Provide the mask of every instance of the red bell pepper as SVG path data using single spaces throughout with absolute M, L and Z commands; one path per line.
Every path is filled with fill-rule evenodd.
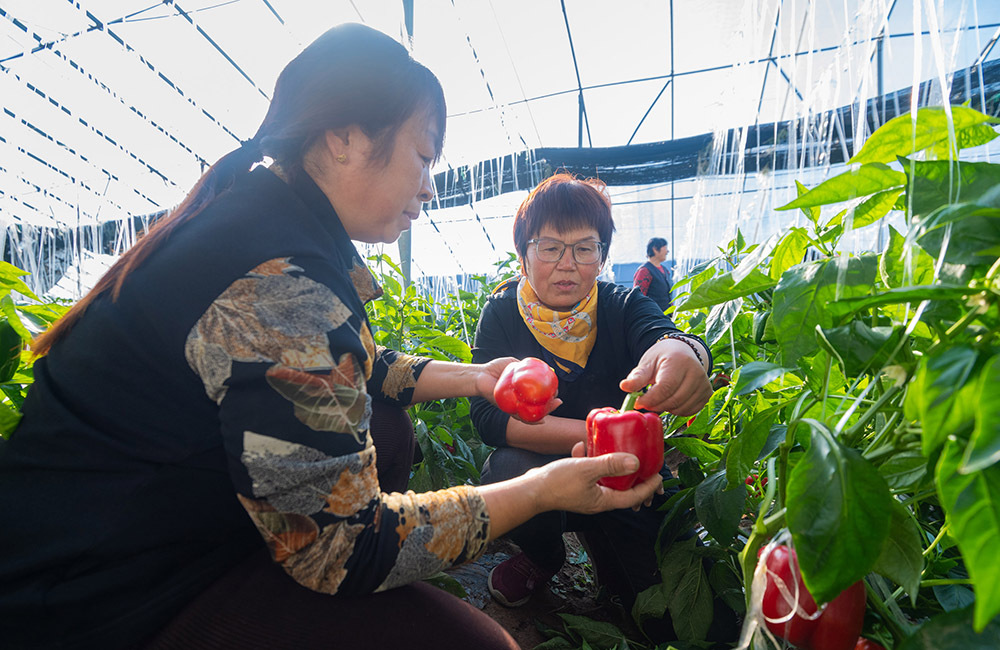
M 543 418 L 549 411 L 550 402 L 555 398 L 558 392 L 558 379 L 553 369 L 543 361 L 537 358 L 527 357 L 520 361 L 507 364 L 494 388 L 494 399 L 498 407 L 506 413 L 516 415 L 525 422 L 534 422 Z
M 813 598 L 806 588 L 799 571 L 794 550 L 779 544 L 771 550 L 766 559 L 767 577 L 761 603 L 761 609 L 767 628 L 775 635 L 804 650 L 853 650 L 862 629 L 866 603 L 866 595 L 863 581 L 859 581 L 846 589 L 827 605 L 820 615 L 816 616 L 817 606 Z
M 630 475 L 601 478 L 597 483 L 616 490 L 625 490 L 659 472 L 663 464 L 664 450 L 663 427 L 657 414 L 633 410 L 639 392 L 628 395 L 620 411 L 610 407 L 599 408 L 591 411 L 586 420 L 586 456 L 596 456 L 614 452 L 627 452 L 636 455 L 640 462 L 638 470 Z
M 863 637 L 859 637 L 856 643 L 854 650 L 885 650 L 884 646 L 874 641 L 867 639 Z

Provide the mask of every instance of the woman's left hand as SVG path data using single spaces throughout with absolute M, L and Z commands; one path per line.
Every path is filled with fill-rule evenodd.
M 641 358 L 638 364 L 619 385 L 624 392 L 635 392 L 650 384 L 648 391 L 637 400 L 636 407 L 659 413 L 665 411 L 682 416 L 694 415 L 704 407 L 713 393 L 705 368 L 686 342 L 670 339 L 664 339 L 651 346 Z

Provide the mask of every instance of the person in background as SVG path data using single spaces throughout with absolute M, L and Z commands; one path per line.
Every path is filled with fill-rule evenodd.
M 671 283 L 668 269 L 663 266 L 669 252 L 666 239 L 655 237 L 650 239 L 647 245 L 647 261 L 636 270 L 633 279 L 633 286 L 637 288 L 656 303 L 662 311 L 666 311 L 672 304 Z
M 638 292 L 597 280 L 608 254 L 614 228 L 607 190 L 601 181 L 580 179 L 561 173 L 541 182 L 520 206 L 515 216 L 513 238 L 523 275 L 498 286 L 484 306 L 475 336 L 473 363 L 488 363 L 508 356 L 541 358 L 557 372 L 561 405 L 538 423 L 528 424 L 505 414 L 486 398 L 471 399 L 471 418 L 484 442 L 496 448 L 485 463 L 482 479 L 485 484 L 529 475 L 531 470 L 568 455 L 586 436 L 585 417 L 595 408 L 621 405 L 626 394 L 650 386 L 635 406 L 649 410 L 686 416 L 698 413 L 713 393 L 707 376 L 713 362 L 709 351 L 698 337 L 680 332 L 657 305 Z M 654 545 L 665 513 L 656 511 L 667 496 L 658 496 L 650 508 L 616 510 L 585 517 L 559 510 L 539 515 L 508 533 L 521 552 L 491 570 L 488 585 L 495 600 L 511 608 L 525 604 L 560 569 L 565 559 L 563 532 L 579 531 L 595 565 L 599 581 L 630 611 L 638 593 L 659 581 Z M 673 632 L 669 620 L 663 621 L 655 636 L 669 639 Z M 661 472 L 663 480 L 671 477 L 665 465 Z
M 393 464 L 391 455 L 413 452 L 406 425 L 373 413 L 373 403 L 398 407 L 443 397 L 476 396 L 488 401 L 508 357 L 477 364 L 447 363 L 376 347 L 363 305 L 381 292 L 351 241 L 392 242 L 416 219 L 433 192 L 429 167 L 442 151 L 447 109 L 438 79 L 389 36 L 349 23 L 325 32 L 285 67 L 278 79 L 267 114 L 253 137 L 215 163 L 175 210 L 125 254 L 91 291 L 32 346 L 38 358 L 20 426 L 0 447 L 0 638 L 5 648 L 440 648 L 514 648 L 516 642 L 485 613 L 420 580 L 480 555 L 489 541 L 546 510 L 594 512 L 639 506 L 663 489 L 657 476 L 624 493 L 597 486 L 599 477 L 634 472 L 639 460 L 628 454 L 563 459 L 509 481 L 421 494 L 384 491 L 380 482 L 405 490 L 408 463 Z M 373 443 L 371 427 L 389 441 L 397 428 L 400 445 Z

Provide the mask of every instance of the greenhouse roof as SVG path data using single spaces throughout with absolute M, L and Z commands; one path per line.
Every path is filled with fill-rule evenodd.
M 492 243 L 488 218 L 507 219 L 534 177 L 509 173 L 520 165 L 527 170 L 558 151 L 585 161 L 576 171 L 586 172 L 593 153 L 568 151 L 593 148 L 629 158 L 645 151 L 646 161 L 688 148 L 687 167 L 641 180 L 653 184 L 695 174 L 699 153 L 711 147 L 715 134 L 834 111 L 935 78 L 948 87 L 953 71 L 964 70 L 971 79 L 1000 54 L 1000 3 L 975 0 L 924 4 L 886 0 L 824 2 L 801 0 L 652 0 L 611 3 L 586 0 L 345 0 L 334 2 L 287 0 L 3 0 L 0 17 L 0 219 L 6 227 L 16 224 L 66 229 L 158 213 L 176 204 L 207 166 L 251 135 L 264 114 L 278 71 L 306 44 L 331 25 L 347 21 L 364 22 L 410 45 L 414 56 L 441 77 L 448 103 L 449 121 L 444 154 L 436 169 L 439 190 L 447 189 L 448 173 L 465 175 L 465 198 L 450 205 L 484 200 L 483 171 L 492 165 L 493 200 L 478 204 L 470 218 L 495 253 L 510 246 Z M 428 212 L 447 222 L 449 210 L 439 200 Z M 508 165 L 509 187 L 496 180 L 497 166 Z

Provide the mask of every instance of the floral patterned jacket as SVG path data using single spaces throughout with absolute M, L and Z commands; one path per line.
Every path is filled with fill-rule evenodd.
M 0 449 L 0 515 L 17 524 L 19 535 L 0 535 L 0 632 L 38 640 L 46 633 L 62 641 L 79 635 L 97 643 L 107 631 L 142 638 L 264 540 L 275 561 L 302 585 L 326 593 L 371 593 L 420 579 L 481 554 L 488 538 L 489 521 L 484 502 L 473 487 L 458 487 L 428 494 L 385 494 L 378 487 L 374 446 L 368 432 L 372 396 L 406 406 L 426 361 L 375 346 L 363 304 L 380 292 L 324 194 L 307 176 L 288 182 L 260 167 L 184 225 L 128 277 L 117 300 L 102 296 L 35 368 L 36 381 L 25 403 L 22 425 Z

